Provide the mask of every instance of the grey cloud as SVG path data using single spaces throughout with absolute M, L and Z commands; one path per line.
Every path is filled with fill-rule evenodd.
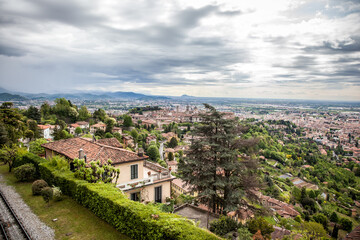
M 3 44 L 0 43 L 0 55 L 11 57 L 18 57 L 23 56 L 27 53 L 23 50 L 18 48 Z

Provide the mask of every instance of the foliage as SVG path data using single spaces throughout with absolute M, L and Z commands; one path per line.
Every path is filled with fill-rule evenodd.
M 174 154 L 171 152 L 169 152 L 168 155 L 168 159 L 169 161 L 173 161 L 174 159 Z
M 11 172 L 11 171 L 14 166 L 17 159 L 17 155 L 19 148 L 15 145 L 11 146 L 13 147 L 6 146 L 3 148 L 2 155 L 3 155 L 2 158 L 4 162 L 5 165 L 6 163 L 9 167 L 9 172 Z
M 149 156 L 150 160 L 154 161 L 158 160 L 156 159 L 161 157 L 160 156 L 159 150 L 156 145 L 151 145 L 147 150 L 147 155 Z
M 24 114 L 27 118 L 32 119 L 39 123 L 40 123 L 41 119 L 41 114 L 38 108 L 34 107 L 35 106 L 30 106 L 24 113 Z
M 47 141 L 47 140 L 43 138 L 41 138 L 30 142 L 29 147 L 29 152 L 30 152 L 37 155 L 45 154 L 45 150 L 41 145 L 48 142 Z
M 240 227 L 238 230 L 238 234 L 239 234 L 238 236 L 240 240 L 252 240 L 253 238 L 252 239 L 253 234 L 250 233 L 248 229 L 244 227 Z
M 80 127 L 76 127 L 75 130 L 75 134 L 78 135 L 79 135 L 83 132 L 81 128 Z
M 257 167 L 255 159 L 246 156 L 242 160 L 238 159 L 239 152 L 246 153 L 250 155 L 257 140 L 251 138 L 247 139 L 237 137 L 247 132 L 247 128 L 239 125 L 236 120 L 223 118 L 224 114 L 219 112 L 212 106 L 205 104 L 207 112 L 201 115 L 203 122 L 195 127 L 194 131 L 194 135 L 198 137 L 194 139 L 186 158 L 179 162 L 178 169 L 180 176 L 185 182 L 190 184 L 199 194 L 202 198 L 213 211 L 220 210 L 227 212 L 237 209 L 241 199 L 245 193 L 249 196 L 253 196 L 253 192 L 249 191 L 257 186 L 257 176 L 256 171 Z
M 352 229 L 353 225 L 352 221 L 346 218 L 341 218 L 339 221 L 339 223 L 342 229 L 348 232 L 350 232 Z
M 107 117 L 107 116 L 106 112 L 102 109 L 97 109 L 99 110 L 95 110 L 93 114 L 93 118 L 94 118 L 98 121 L 104 122 Z
M 168 147 L 171 148 L 175 148 L 178 144 L 178 142 L 176 138 L 174 137 L 173 136 L 168 144 Z
M 54 201 L 59 201 L 63 200 L 63 198 L 62 193 L 60 188 L 58 187 L 53 186 L 52 189 L 53 197 Z
M 45 187 L 41 189 L 41 195 L 46 203 L 49 203 L 50 199 L 51 200 L 53 196 L 53 189 L 50 187 Z
M 33 182 L 32 187 L 32 191 L 33 195 L 39 195 L 41 194 L 41 190 L 46 187 L 48 187 L 48 186 L 47 182 L 41 179 L 39 180 L 37 180 Z
M 106 124 L 106 128 L 105 132 L 110 133 L 112 133 L 114 127 L 116 123 L 116 120 L 113 118 L 108 117 L 108 118 L 105 119 L 104 123 Z
M 330 221 L 336 223 L 340 220 L 339 219 L 338 216 L 336 212 L 333 212 L 330 217 Z
M 133 126 L 133 122 L 131 116 L 127 115 L 123 115 L 123 126 L 125 127 L 129 127 Z
M 36 169 L 33 164 L 29 163 L 27 164 L 25 164 L 14 169 L 14 174 L 16 178 L 20 181 L 29 181 L 35 179 Z
M 78 112 L 79 114 L 78 116 L 78 120 L 82 121 L 86 121 L 87 120 L 91 117 L 91 113 L 90 113 L 85 105 L 84 105 L 82 106 L 81 106 Z
M 73 162 L 75 169 L 75 175 L 77 178 L 85 180 L 91 183 L 95 183 L 101 181 L 105 183 L 109 183 L 113 182 L 114 179 L 116 184 L 117 181 L 120 173 L 120 169 L 118 168 L 114 168 L 111 164 L 111 160 L 108 160 L 108 162 L 100 166 L 100 161 L 92 161 L 90 162 L 90 166 L 88 167 L 83 159 L 74 159 Z
M 6 131 L 6 138 L 2 138 L 2 144 L 8 144 L 17 143 L 18 139 L 20 139 L 23 135 L 25 129 L 25 125 L 21 120 L 22 116 L 17 108 L 13 108 L 13 103 L 8 102 L 4 102 L 0 107 L 0 124 L 3 132 Z
M 304 222 L 303 225 L 304 232 L 302 234 L 306 236 L 307 238 L 305 239 L 320 239 L 327 236 L 327 233 L 321 224 L 314 222 Z
M 262 235 L 266 236 L 268 239 L 270 235 L 274 230 L 273 226 L 269 223 L 262 217 L 258 217 L 260 218 L 254 218 L 250 220 L 247 224 L 247 226 L 250 232 L 254 234 L 259 230 L 261 231 Z
M 51 166 L 55 169 L 61 171 L 65 171 L 70 169 L 70 167 L 68 161 L 63 157 L 56 155 L 54 155 L 49 161 L 49 165 Z
M 109 132 L 105 133 L 105 136 L 103 137 L 108 138 L 113 138 L 114 136 Z
M 230 217 L 222 216 L 221 218 L 217 220 L 213 220 L 210 224 L 210 226 L 209 230 L 220 236 L 223 236 L 228 233 L 232 231 L 236 231 L 237 229 L 241 227 L 241 225 L 231 218 Z

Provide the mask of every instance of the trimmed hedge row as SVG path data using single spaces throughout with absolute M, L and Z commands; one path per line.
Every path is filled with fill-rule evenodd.
M 44 159 L 38 157 L 32 154 L 27 154 L 27 159 L 38 167 L 41 177 L 51 185 L 59 186 L 64 194 L 69 195 L 82 205 L 89 209 L 99 217 L 115 227 L 117 230 L 134 239 L 184 239 L 188 240 L 209 239 L 221 239 L 209 231 L 194 226 L 193 222 L 174 214 L 164 213 L 157 209 L 156 207 L 129 200 L 122 192 L 110 184 L 89 183 L 83 180 L 79 180 L 75 178 L 73 173 L 69 171 L 60 172 L 47 165 Z

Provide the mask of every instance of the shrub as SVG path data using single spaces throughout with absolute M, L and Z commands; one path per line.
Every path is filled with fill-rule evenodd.
M 43 188 L 48 187 L 47 181 L 46 183 L 44 180 L 37 180 L 33 182 L 32 187 L 32 191 L 33 195 L 40 195 Z
M 59 201 L 63 200 L 63 198 L 62 193 L 60 188 L 58 187 L 53 186 L 52 190 L 53 196 L 54 201 Z
M 53 196 L 53 192 L 52 188 L 48 187 L 44 187 L 43 189 L 42 187 L 41 194 L 41 195 L 46 203 L 50 203 L 48 202 L 51 200 Z
M 210 231 L 213 232 L 218 235 L 222 236 L 232 231 L 235 231 L 242 226 L 239 224 L 234 220 L 231 218 L 224 216 L 223 215 L 220 219 L 212 221 L 210 224 Z
M 29 147 L 29 152 L 33 153 L 37 155 L 45 154 L 45 150 L 42 146 L 41 148 L 41 144 L 47 143 L 47 140 L 43 138 L 41 138 L 30 142 Z
M 352 221 L 346 218 L 341 218 L 339 222 L 341 226 L 342 229 L 348 232 L 350 232 L 351 231 L 353 226 L 351 225 L 353 225 Z
M 50 165 L 54 167 L 56 169 L 62 171 L 69 170 L 70 168 L 70 166 L 67 160 L 63 157 L 56 155 L 54 156 L 50 159 Z
M 14 174 L 16 178 L 20 181 L 29 181 L 35 179 L 36 169 L 33 164 L 29 163 L 27 164 L 25 164 L 14 169 Z

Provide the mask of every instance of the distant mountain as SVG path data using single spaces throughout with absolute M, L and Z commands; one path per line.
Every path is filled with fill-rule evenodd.
M 16 92 L 10 91 L 1 87 L 0 88 L 0 92 L 8 94 L 10 95 L 4 95 L 2 101 L 11 101 L 34 100 L 53 100 L 57 98 L 64 98 L 72 100 L 74 99 L 83 100 L 106 100 L 117 99 L 122 100 L 120 99 L 129 100 L 146 100 L 169 99 L 168 97 L 160 96 L 153 96 L 132 92 L 86 92 L 64 93 L 47 94 L 45 93 L 30 93 Z M 18 97 L 11 97 L 11 95 L 16 96 Z
M 22 96 L 14 94 L 6 93 L 0 93 L 0 101 L 23 101 L 28 100 L 28 99 Z

